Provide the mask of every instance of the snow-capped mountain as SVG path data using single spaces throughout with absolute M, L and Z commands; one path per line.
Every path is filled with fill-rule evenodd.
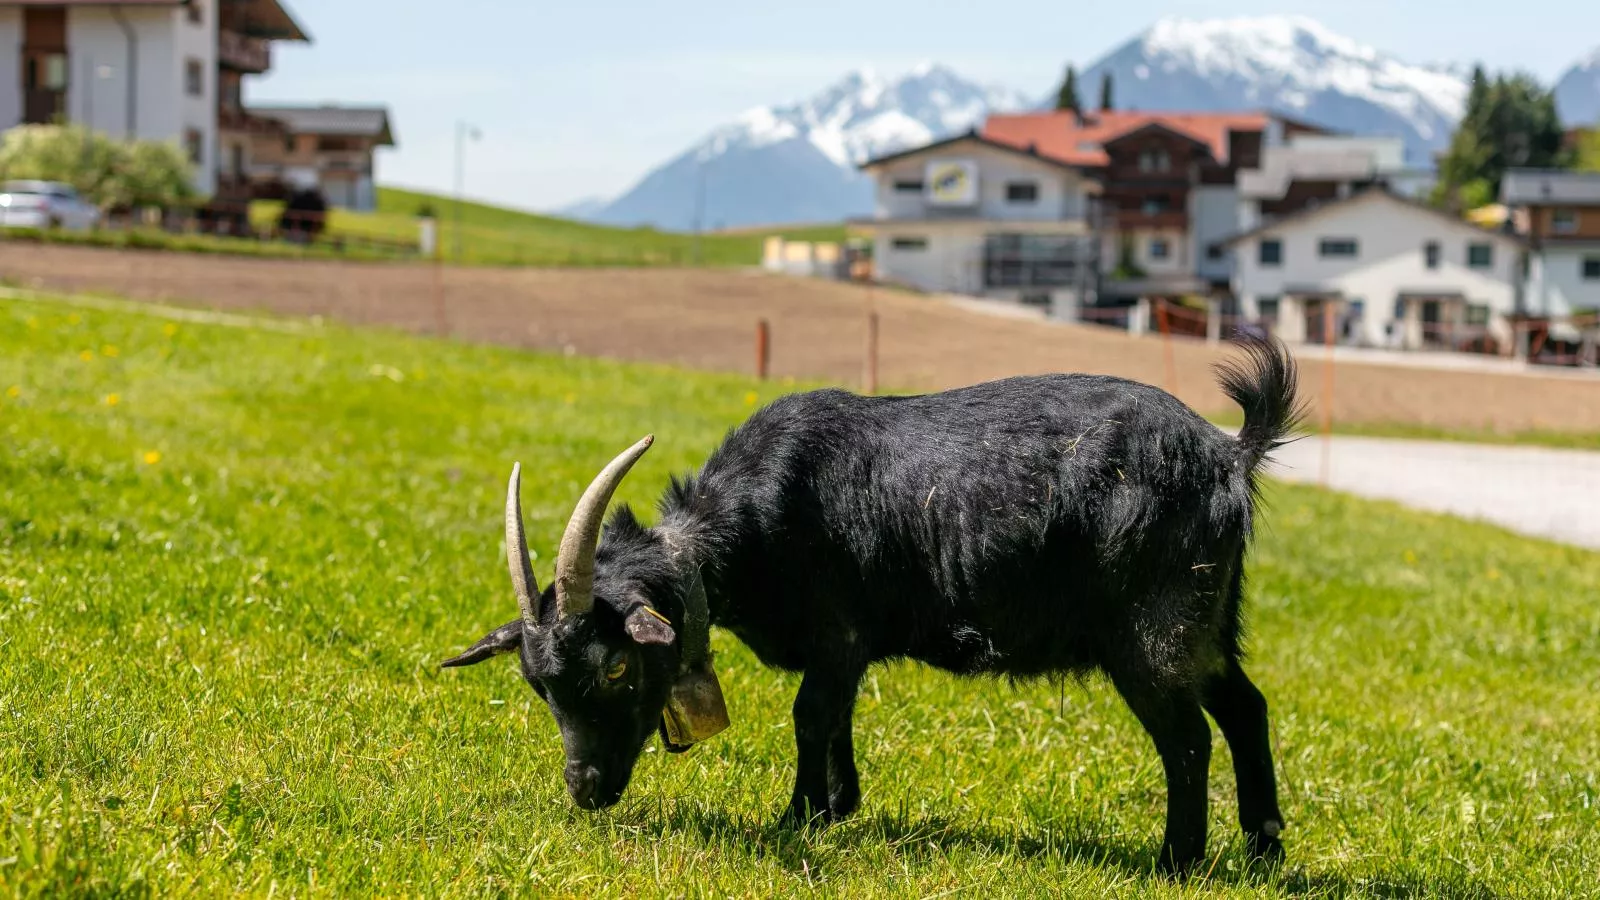
M 805 221 L 830 221 L 871 212 L 871 184 L 854 167 L 868 158 L 923 143 L 980 124 L 989 112 L 1024 108 L 1027 99 L 1018 92 L 976 84 L 943 67 L 926 64 L 901 77 L 888 80 L 869 70 L 854 72 L 809 99 L 788 106 L 754 108 L 646 176 L 639 183 L 591 217 L 599 221 L 621 225 L 648 224 L 670 229 L 693 228 L 698 191 L 703 207 L 701 223 L 709 228 Z
M 1596 49 L 1587 57 L 1568 69 L 1557 83 L 1554 90 L 1559 113 L 1564 123 L 1570 126 L 1591 126 L 1600 125 L 1600 49 Z
M 1209 19 L 1166 18 L 1095 63 L 1080 79 L 1081 101 L 1090 106 L 1098 100 L 1102 75 L 1111 74 L 1115 107 L 1126 109 L 1242 110 L 1264 108 L 1354 134 L 1404 136 L 1410 153 L 1420 162 L 1447 144 L 1467 94 L 1466 74 L 1457 65 L 1412 65 L 1329 30 L 1310 18 L 1294 16 L 1262 17 Z

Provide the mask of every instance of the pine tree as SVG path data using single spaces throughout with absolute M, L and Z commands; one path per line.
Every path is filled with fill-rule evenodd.
M 1069 110 L 1081 113 L 1082 107 L 1078 97 L 1077 82 L 1075 67 L 1068 65 L 1064 79 L 1059 89 L 1056 104 L 1056 110 Z
M 1113 85 L 1111 73 L 1109 71 L 1102 74 L 1099 109 L 1103 111 L 1108 111 L 1113 109 Z
M 1437 203 L 1461 209 L 1493 200 L 1508 167 L 1561 167 L 1569 162 L 1564 146 L 1564 134 L 1552 93 L 1527 74 L 1499 75 L 1491 81 L 1481 67 L 1475 67 L 1462 118 L 1440 165 L 1440 180 L 1434 198 Z

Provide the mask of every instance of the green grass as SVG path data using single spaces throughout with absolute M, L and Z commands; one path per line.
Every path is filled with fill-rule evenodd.
M 693 467 L 728 427 L 782 388 L 731 377 L 545 356 L 279 320 L 269 328 L 222 327 L 126 311 L 0 301 L 0 894 L 35 896 L 1082 896 L 1593 896 L 1600 883 L 1600 555 L 1308 489 L 1275 488 L 1252 574 L 1253 673 L 1272 703 L 1291 862 L 1277 876 L 1247 874 L 1234 835 L 1230 765 L 1220 740 L 1212 769 L 1213 868 L 1207 879 L 1176 886 L 1149 875 L 1165 806 L 1158 762 L 1143 733 L 1108 688 L 967 682 L 906 664 L 871 674 L 856 715 L 866 803 L 851 822 L 802 836 L 773 827 L 793 774 L 788 706 L 797 680 L 762 668 L 724 632 L 714 635 L 734 728 L 680 758 L 648 753 L 623 804 L 606 814 L 576 812 L 564 796 L 554 725 L 507 660 L 443 673 L 436 662 L 516 614 L 498 547 L 504 476 L 520 458 L 536 570 L 545 579 L 564 515 L 595 467 L 648 429 L 659 437 L 619 497 L 647 505 L 671 472 Z
M 590 266 L 644 266 L 683 265 L 744 266 L 760 264 L 765 236 L 774 232 L 796 240 L 843 241 L 846 232 L 843 226 L 709 234 L 700 237 L 698 252 L 694 236 L 645 228 L 625 229 L 597 225 L 465 201 L 460 210 L 461 262 L 476 265 Z M 396 188 L 378 188 L 378 209 L 368 214 L 335 209 L 329 217 L 330 234 L 413 242 L 418 239 L 417 212 L 430 205 L 439 217 L 440 246 L 446 260 L 455 260 L 456 212 L 454 199 Z M 252 218 L 259 227 L 275 221 L 280 203 L 253 203 Z

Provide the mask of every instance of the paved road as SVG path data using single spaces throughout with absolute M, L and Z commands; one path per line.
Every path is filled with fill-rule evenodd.
M 1363 496 L 1396 501 L 1415 508 L 1485 520 L 1525 534 L 1600 549 L 1600 452 L 1350 437 L 1334 437 L 1330 452 L 1329 487 Z M 1323 439 L 1306 438 L 1278 450 L 1272 474 L 1287 481 L 1318 483 L 1322 470 Z

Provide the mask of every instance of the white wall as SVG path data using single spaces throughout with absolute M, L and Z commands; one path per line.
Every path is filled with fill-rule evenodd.
M 12 127 L 20 123 L 23 114 L 21 69 L 22 9 L 15 7 L 0 7 L 0 130 Z
M 880 280 L 908 285 L 927 291 L 976 294 L 982 290 L 982 260 L 985 229 L 983 225 L 929 224 L 908 225 L 904 228 L 882 227 L 877 232 L 874 245 L 874 272 Z M 895 250 L 892 241 L 897 237 L 918 237 L 927 239 L 927 247 L 921 250 Z
M 1520 248 L 1514 241 L 1471 228 L 1377 193 L 1340 206 L 1326 207 L 1317 214 L 1294 220 L 1236 245 L 1234 287 L 1247 315 L 1255 315 L 1257 298 L 1310 289 L 1337 291 L 1348 300 L 1363 300 L 1365 338 L 1372 343 L 1385 343 L 1385 324 L 1394 320 L 1396 300 L 1399 294 L 1419 292 L 1461 293 L 1468 303 L 1490 307 L 1497 332 L 1505 331 L 1503 317 L 1514 311 L 1516 275 Z M 1356 238 L 1360 249 L 1355 259 L 1323 259 L 1317 253 L 1322 238 Z M 1480 270 L 1467 267 L 1467 245 L 1487 241 L 1494 246 L 1492 268 Z M 1283 241 L 1283 263 L 1276 268 L 1259 266 L 1259 240 L 1275 238 Z M 1439 268 L 1431 270 L 1425 266 L 1424 244 L 1437 240 L 1441 249 Z
M 875 170 L 877 218 L 906 219 L 973 217 L 1006 220 L 1041 221 L 1083 218 L 1086 213 L 1085 181 L 1075 172 L 1016 154 L 996 150 L 974 142 L 965 142 L 898 160 Z M 926 205 L 921 194 L 901 193 L 894 190 L 895 181 L 924 181 L 927 163 L 932 160 L 971 160 L 978 164 L 979 203 L 974 207 L 956 208 Z M 1011 181 L 1031 181 L 1038 185 L 1037 201 L 1030 203 L 1014 203 L 1006 200 L 1006 184 Z
M 130 71 L 128 37 L 110 9 L 102 7 L 71 7 L 67 13 L 67 36 L 71 67 L 67 103 L 68 117 L 119 138 L 129 135 L 129 84 L 134 84 L 136 104 L 132 114 L 134 137 L 182 143 L 187 128 L 201 132 L 204 157 L 197 172 L 196 187 L 206 194 L 213 189 L 218 150 L 216 135 L 216 98 L 215 9 L 208 8 L 201 25 L 190 24 L 182 7 L 142 7 L 122 6 L 122 15 L 135 36 L 136 71 Z M 189 97 L 185 91 L 185 63 L 191 57 L 201 61 L 204 89 L 202 97 Z M 108 70 L 105 78 L 87 76 L 103 67 Z
M 1193 244 L 1191 248 L 1192 258 L 1197 261 L 1196 270 L 1199 277 L 1207 279 L 1226 279 L 1231 275 L 1232 264 L 1227 252 L 1217 259 L 1210 259 L 1207 250 L 1211 245 L 1238 233 L 1238 191 L 1233 185 L 1205 185 L 1195 187 L 1190 193 L 1190 219 Z
M 1531 258 L 1530 263 L 1528 300 L 1531 313 L 1563 317 L 1580 310 L 1600 308 L 1600 280 L 1584 280 L 1583 265 L 1585 259 L 1600 259 L 1600 241 L 1588 247 L 1548 247 Z
M 171 12 L 171 31 L 175 47 L 175 63 L 179 89 L 181 129 L 197 128 L 203 136 L 203 156 L 199 169 L 199 181 L 202 192 L 213 191 L 217 173 L 226 162 L 222 159 L 217 120 L 219 96 L 219 66 L 217 56 L 218 15 L 215 0 L 192 0 L 203 7 L 199 23 L 190 22 L 187 10 L 177 9 Z M 189 59 L 200 60 L 203 77 L 203 92 L 197 97 L 187 94 L 184 83 L 185 61 Z

